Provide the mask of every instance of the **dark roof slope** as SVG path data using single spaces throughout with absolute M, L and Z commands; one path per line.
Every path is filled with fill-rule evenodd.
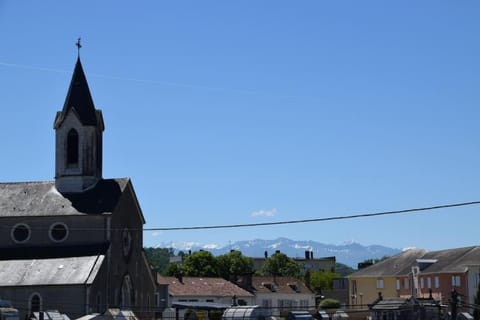
M 129 181 L 129 178 L 122 178 L 118 179 L 110 179 L 100 180 L 95 187 L 82 193 L 62 194 L 57 190 L 53 181 L 43 182 L 0 183 L 0 217 L 25 216 L 55 216 L 72 215 L 95 214 L 108 214 L 113 212 L 125 188 Z
M 468 266 L 474 265 L 478 265 L 480 262 L 480 247 L 476 246 L 468 247 L 449 249 L 429 252 L 422 256 L 422 259 L 432 259 L 437 261 L 433 263 L 426 268 L 422 270 L 422 273 L 456 272 L 465 272 Z
M 346 277 L 348 278 L 363 277 L 391 276 L 408 274 L 411 270 L 412 266 L 416 265 L 416 260 L 422 257 L 426 252 L 425 250 L 421 249 L 408 249 L 396 255 L 365 268 L 357 271 Z
M 421 269 L 421 274 L 436 273 L 465 273 L 469 266 L 475 265 L 479 265 L 480 261 L 480 246 L 465 247 L 428 252 L 421 249 L 410 249 L 366 268 L 358 271 L 348 276 L 349 278 L 366 277 L 395 276 L 404 276 L 410 273 L 413 266 L 418 266 L 425 265 Z
M 68 112 L 68 111 L 73 110 L 75 111 L 80 121 L 84 125 L 95 126 L 100 125 L 103 131 L 103 120 L 101 115 L 101 111 L 96 110 L 90 92 L 86 77 L 85 75 L 79 58 L 78 57 L 70 85 L 63 108 L 62 112 L 57 113 L 54 125 L 54 129 L 60 126 Z

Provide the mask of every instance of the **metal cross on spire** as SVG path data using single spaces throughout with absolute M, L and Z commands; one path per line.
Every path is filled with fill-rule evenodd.
M 78 58 L 80 55 L 80 50 L 82 46 L 80 42 L 81 40 L 81 38 L 79 37 L 75 45 L 77 46 L 78 52 Z

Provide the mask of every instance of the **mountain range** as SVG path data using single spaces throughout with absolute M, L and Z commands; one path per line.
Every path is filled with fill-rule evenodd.
M 305 258 L 305 251 L 311 251 L 313 254 L 313 258 L 318 258 L 335 256 L 337 262 L 356 268 L 358 263 L 368 259 L 378 259 L 400 253 L 403 250 L 377 245 L 371 245 L 365 246 L 354 242 L 340 245 L 326 244 L 310 240 L 304 241 L 298 241 L 285 238 L 278 238 L 273 240 L 265 240 L 261 239 L 238 241 L 225 246 L 221 246 L 213 244 L 204 244 L 193 242 L 179 242 L 163 243 L 157 246 L 171 248 L 177 251 L 194 251 L 203 250 L 208 251 L 215 255 L 219 255 L 227 253 L 231 250 L 237 250 L 241 251 L 243 255 L 251 257 L 264 257 L 266 251 L 269 256 L 278 250 L 283 253 L 292 258 Z

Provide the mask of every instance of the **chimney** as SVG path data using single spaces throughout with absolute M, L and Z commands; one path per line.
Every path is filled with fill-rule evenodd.
M 305 253 L 305 259 L 308 260 L 310 259 L 310 252 L 306 250 Z

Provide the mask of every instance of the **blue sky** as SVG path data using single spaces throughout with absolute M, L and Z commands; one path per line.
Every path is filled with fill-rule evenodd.
M 479 106 L 480 98 L 480 2 L 474 1 L 150 1 L 136 2 L 100 1 L 0 1 L 0 134 L 1 138 L 0 182 L 50 180 L 54 177 L 54 115 L 63 105 L 77 55 L 75 43 L 79 35 L 82 39 L 81 57 L 96 107 L 102 109 L 106 125 L 104 136 L 104 177 L 131 177 L 149 228 L 266 222 L 330 217 L 480 200 Z M 381 244 L 395 248 L 418 247 L 433 250 L 478 244 L 478 206 L 413 214 L 283 226 L 215 230 L 144 232 L 145 246 L 184 241 L 224 244 L 238 240 L 287 238 L 337 244 L 353 241 L 365 244 Z

